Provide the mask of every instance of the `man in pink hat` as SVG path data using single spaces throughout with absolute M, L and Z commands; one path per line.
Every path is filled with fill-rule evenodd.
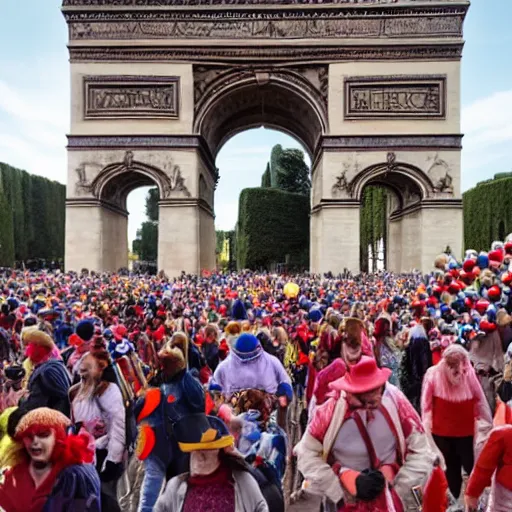
M 362 511 L 383 512 L 401 512 L 405 510 L 418 510 L 421 503 L 421 493 L 434 467 L 436 456 L 430 448 L 418 414 L 403 394 L 395 387 L 387 382 L 391 373 L 387 368 L 378 368 L 375 359 L 364 356 L 343 377 L 331 383 L 332 397 L 316 409 L 308 429 L 295 449 L 298 457 L 298 466 L 307 483 L 309 492 L 326 496 L 325 510 L 331 512 Z

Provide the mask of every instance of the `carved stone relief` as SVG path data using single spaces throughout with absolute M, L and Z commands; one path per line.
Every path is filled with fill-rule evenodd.
M 336 182 L 332 187 L 332 195 L 337 198 L 345 192 L 350 196 L 352 191 L 351 183 L 349 183 L 346 177 L 347 170 L 343 170 L 341 174 L 336 178 Z
M 345 119 L 385 119 L 432 118 L 437 119 L 444 118 L 446 113 L 446 89 L 445 85 L 446 77 L 432 76 L 416 76 L 404 77 L 398 76 L 396 77 L 353 77 L 345 79 Z
M 427 174 L 431 180 L 434 186 L 434 192 L 443 193 L 451 195 L 454 195 L 453 179 L 450 172 L 450 165 L 436 153 L 435 155 L 427 157 L 427 163 L 428 167 Z
M 70 40 L 105 40 L 193 38 L 240 39 L 262 38 L 267 39 L 298 38 L 345 38 L 432 37 L 461 37 L 463 21 L 467 6 L 442 7 L 428 6 L 420 8 L 391 9 L 383 11 L 341 9 L 267 10 L 204 10 L 188 11 L 172 10 L 119 12 L 105 11 L 65 12 L 65 16 L 70 25 Z
M 165 191 L 164 194 L 166 198 L 170 196 L 173 192 L 181 192 L 187 197 L 191 197 L 190 191 L 188 189 L 185 184 L 185 181 L 181 173 L 181 168 L 177 165 L 173 165 L 170 176 L 170 182 L 168 190 Z
M 179 118 L 179 77 L 125 76 L 85 76 L 84 80 L 85 110 L 84 115 L 85 119 L 106 118 L 133 118 L 162 117 L 174 119 Z
M 78 179 L 75 185 L 75 193 L 77 196 L 91 194 L 92 192 L 92 183 L 88 180 L 87 175 L 87 163 L 83 163 L 75 169 Z
M 336 180 L 331 189 L 332 197 L 340 197 L 345 194 L 351 197 L 353 193 L 353 180 L 359 173 L 361 169 L 359 164 L 355 158 L 351 161 L 345 161 L 342 166 L 342 170 L 339 176 L 336 177 Z

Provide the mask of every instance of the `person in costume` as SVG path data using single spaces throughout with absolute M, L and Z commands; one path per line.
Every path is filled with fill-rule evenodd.
M 512 425 L 505 425 L 493 429 L 478 458 L 469 479 L 465 492 L 465 504 L 469 511 L 477 510 L 479 499 L 487 487 L 491 486 L 491 493 L 488 508 L 489 512 L 510 512 L 512 503 Z
M 123 462 L 126 446 L 126 432 L 125 409 L 121 392 L 117 385 L 104 379 L 104 373 L 110 363 L 110 356 L 101 338 L 96 338 L 90 352 L 81 358 L 78 370 L 81 382 L 71 387 L 69 393 L 71 404 L 71 415 L 74 424 L 80 424 L 95 438 L 96 452 L 96 466 L 101 479 L 102 495 L 102 510 L 120 511 L 116 495 L 117 482 L 123 473 Z
M 390 379 L 390 383 L 398 387 L 399 381 L 400 352 L 394 342 L 392 335 L 392 320 L 388 313 L 382 313 L 376 321 L 373 334 L 375 341 L 374 345 L 376 358 L 380 366 L 383 367 L 389 368 L 392 372 Z
M 494 380 L 502 372 L 504 365 L 504 355 L 501 340 L 496 325 L 489 322 L 484 318 L 480 323 L 480 329 L 477 334 L 470 342 L 470 359 L 476 371 L 479 380 L 492 411 L 496 409 L 496 392 Z
M 451 493 L 458 500 L 462 485 L 462 468 L 469 475 L 473 469 L 475 448 L 479 452 L 492 427 L 492 418 L 490 409 L 475 372 L 471 365 L 467 351 L 461 345 L 452 345 L 446 349 L 440 362 L 428 370 L 423 381 L 422 400 L 422 414 L 423 424 L 427 433 L 432 435 L 435 444 L 443 456 L 446 467 L 446 475 Z
M 258 389 L 278 396 L 281 406 L 285 407 L 292 400 L 293 396 L 291 381 L 282 364 L 276 357 L 269 354 L 264 351 L 257 337 L 249 333 L 244 333 L 237 338 L 227 358 L 219 364 L 213 376 L 211 386 L 220 390 L 228 398 L 238 391 L 249 389 Z
M 160 370 L 158 386 L 147 389 L 138 400 L 135 407 L 139 432 L 137 455 L 143 462 L 145 469 L 138 512 L 151 512 L 155 504 L 163 484 L 167 479 L 187 471 L 189 460 L 188 456 L 179 450 L 173 431 L 172 425 L 186 415 L 205 412 L 205 401 L 203 389 L 198 380 L 187 370 L 185 356 L 181 348 L 166 346 L 158 354 Z
M 8 433 L 13 437 L 16 426 L 24 414 L 39 407 L 48 407 L 61 412 L 67 416 L 71 413 L 68 393 L 71 383 L 69 375 L 62 360 L 54 358 L 56 347 L 50 335 L 35 328 L 31 328 L 24 333 L 23 339 L 26 346 L 27 356 L 34 368 L 30 377 L 27 388 L 28 395 L 20 401 L 19 408 L 9 417 Z
M 432 365 L 432 353 L 429 340 L 424 327 L 421 323 L 417 323 L 409 332 L 409 338 L 402 357 L 399 377 L 400 388 L 404 393 L 418 413 L 421 411 L 421 394 L 423 379 L 427 371 Z
M 0 414 L 6 409 L 12 407 L 17 406 L 21 398 L 25 395 L 26 391 L 22 385 L 25 374 L 24 368 L 20 365 L 14 363 L 1 369 L 1 361 L 0 364 Z
M 333 382 L 330 387 L 335 394 L 317 408 L 305 434 L 295 449 L 298 459 L 298 466 L 306 481 L 308 491 L 325 496 L 325 511 L 358 512 L 365 511 L 382 512 L 411 510 L 418 506 L 415 495 L 415 490 L 424 488 L 433 470 L 436 456 L 430 448 L 419 416 L 404 395 L 394 386 L 387 382 L 392 372 L 386 368 L 378 368 L 375 359 L 365 356 L 341 378 Z
M 100 512 L 100 481 L 92 463 L 94 455 L 89 436 L 85 434 L 75 435 L 66 433 L 71 421 L 67 417 L 58 411 L 43 407 L 28 412 L 17 425 L 14 438 L 19 445 L 19 456 L 12 467 L 3 468 L 0 478 L 0 510 L 7 512 L 66 512 L 70 511 L 85 512 Z
M 341 354 L 335 360 L 324 369 L 317 374 L 314 384 L 313 398 L 310 404 L 310 412 L 317 405 L 324 403 L 327 398 L 330 383 L 342 377 L 346 372 L 348 367 L 358 363 L 363 355 L 373 357 L 374 353 L 366 331 L 365 324 L 358 318 L 349 317 L 344 319 L 339 327 L 339 336 L 341 344 Z
M 213 373 L 215 371 L 220 361 L 219 352 L 219 346 L 218 339 L 219 333 L 217 325 L 213 324 L 208 324 L 204 329 L 204 339 L 201 345 L 201 351 L 204 358 L 208 366 Z
M 218 418 L 201 414 L 197 414 L 185 417 L 174 426 L 174 431 L 181 450 L 186 453 L 190 453 L 190 471 L 175 477 L 168 483 L 165 490 L 158 500 L 154 509 L 155 512 L 194 512 L 205 510 L 212 512 L 269 512 L 269 508 L 257 482 L 242 459 L 233 454 L 232 447 L 234 441 L 223 422 Z

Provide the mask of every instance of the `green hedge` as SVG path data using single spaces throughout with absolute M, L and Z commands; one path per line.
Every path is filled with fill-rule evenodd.
M 16 261 L 20 262 L 32 259 L 39 259 L 56 260 L 64 257 L 65 207 L 66 189 L 64 185 L 39 176 L 33 175 L 0 162 L 0 251 L 1 265 L 10 266 Z
M 307 267 L 309 262 L 309 223 L 310 207 L 309 198 L 301 195 L 270 188 L 251 188 L 242 190 L 239 200 L 239 209 L 236 239 L 236 247 L 237 265 L 239 269 L 253 269 L 268 268 L 274 263 L 284 263 L 287 255 L 291 256 L 289 262 L 290 267 Z
M 502 173 L 495 176 L 495 179 L 480 183 L 463 194 L 464 234 L 465 249 L 489 250 L 491 243 L 495 240 L 501 240 L 512 231 L 512 177 L 507 173 Z
M 387 202 L 387 194 L 385 188 L 377 186 L 366 186 L 363 192 L 361 207 L 360 225 L 361 247 L 361 269 L 366 272 L 373 270 L 369 268 L 369 260 L 368 247 L 372 246 L 375 255 L 379 239 L 384 239 L 384 247 L 386 247 Z

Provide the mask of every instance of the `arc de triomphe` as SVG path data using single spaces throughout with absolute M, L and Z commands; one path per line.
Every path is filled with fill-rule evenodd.
M 462 203 L 460 189 L 460 64 L 463 45 L 462 30 L 469 1 L 457 0 L 63 0 L 63 12 L 68 24 L 72 96 L 70 133 L 68 137 L 68 174 L 66 216 L 66 269 L 114 271 L 127 264 L 128 251 L 126 198 L 130 191 L 142 185 L 157 185 L 160 195 L 158 266 L 172 276 L 184 271 L 194 273 L 215 267 L 214 192 L 218 176 L 214 159 L 225 141 L 240 130 L 263 125 L 289 132 L 303 143 L 312 158 L 311 272 L 359 271 L 359 209 L 363 188 L 370 183 L 384 184 L 392 191 L 389 209 L 387 267 L 394 271 L 429 270 L 436 255 L 448 245 L 458 254 L 462 248 Z

